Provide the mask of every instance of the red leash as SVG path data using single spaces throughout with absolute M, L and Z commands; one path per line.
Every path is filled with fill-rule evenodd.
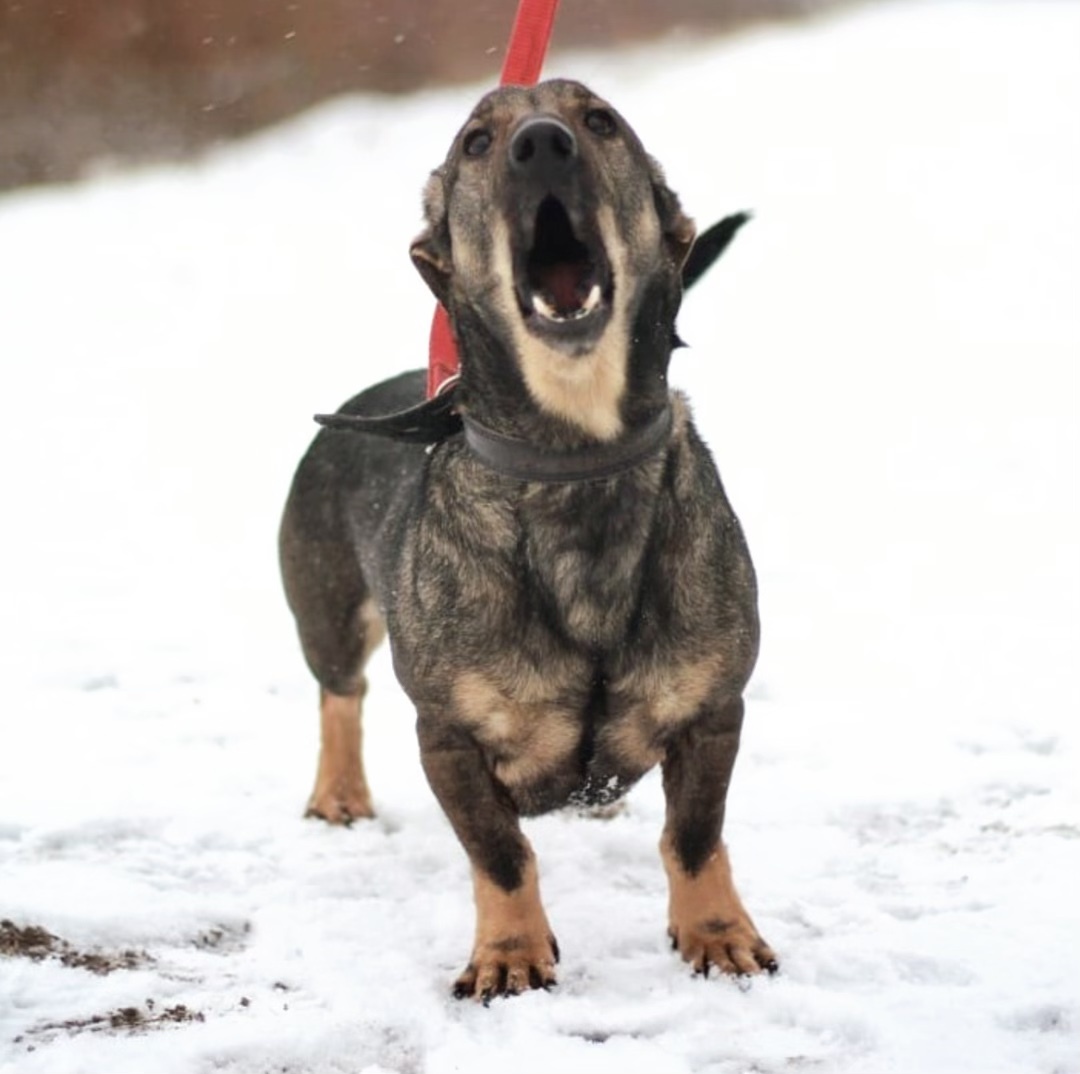
M 538 80 L 550 38 L 558 0 L 520 0 L 500 80 L 500 85 L 534 85 Z
M 500 78 L 500 85 L 534 85 L 538 80 L 549 41 L 559 0 L 520 0 Z M 445 307 L 437 305 L 430 334 L 427 397 L 432 398 L 459 374 L 459 358 Z

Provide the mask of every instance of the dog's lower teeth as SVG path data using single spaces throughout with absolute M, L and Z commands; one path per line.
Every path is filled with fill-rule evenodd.
M 561 313 L 536 292 L 532 296 L 532 303 L 534 311 L 548 320 L 561 323 L 584 318 L 598 308 L 602 299 L 601 289 L 598 284 L 594 284 L 583 304 L 577 309 L 567 313 Z

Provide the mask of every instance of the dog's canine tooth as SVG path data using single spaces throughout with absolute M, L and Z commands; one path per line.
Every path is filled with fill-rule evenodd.
M 546 302 L 537 292 L 532 295 L 532 302 L 534 310 L 542 316 L 549 320 L 556 321 L 561 321 L 565 319 L 558 314 L 557 310 Z
M 600 286 L 597 282 L 591 289 L 581 308 L 580 315 L 584 315 L 590 313 L 600 305 L 602 296 Z

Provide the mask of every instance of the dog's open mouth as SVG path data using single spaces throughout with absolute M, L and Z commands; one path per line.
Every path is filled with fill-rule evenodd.
M 585 228 L 576 229 L 566 208 L 555 196 L 548 195 L 540 202 L 533 224 L 531 240 L 515 259 L 516 291 L 523 316 L 532 331 L 559 338 L 580 340 L 600 332 L 610 310 L 613 287 L 610 270 L 602 242 Z

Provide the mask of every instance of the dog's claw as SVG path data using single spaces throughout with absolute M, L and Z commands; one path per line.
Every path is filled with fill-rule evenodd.
M 474 998 L 488 1007 L 494 998 L 519 995 L 531 990 L 541 990 L 548 991 L 556 985 L 554 971 L 555 959 L 551 957 L 557 947 L 551 940 L 551 952 L 534 951 L 531 957 L 507 957 L 503 955 L 496 960 L 485 962 L 482 957 L 475 956 L 452 986 L 452 994 L 455 999 Z
M 734 939 L 726 929 L 724 940 L 704 930 L 696 931 L 689 927 L 684 935 L 673 926 L 668 931 L 673 950 L 679 951 L 684 959 L 691 964 L 694 975 L 707 979 L 714 968 L 720 975 L 735 978 L 741 988 L 749 987 L 753 978 L 763 972 L 773 975 L 779 971 L 779 963 L 770 948 L 756 935 Z
M 375 815 L 374 811 L 359 811 L 355 812 L 345 809 L 340 809 L 332 813 L 314 808 L 308 808 L 304 815 L 305 819 L 318 819 L 335 826 L 351 828 L 357 820 L 372 819 Z
M 309 801 L 304 814 L 305 818 L 317 818 L 331 824 L 349 827 L 357 820 L 374 818 L 375 814 L 366 785 L 341 789 L 326 790 L 322 788 L 316 788 Z

